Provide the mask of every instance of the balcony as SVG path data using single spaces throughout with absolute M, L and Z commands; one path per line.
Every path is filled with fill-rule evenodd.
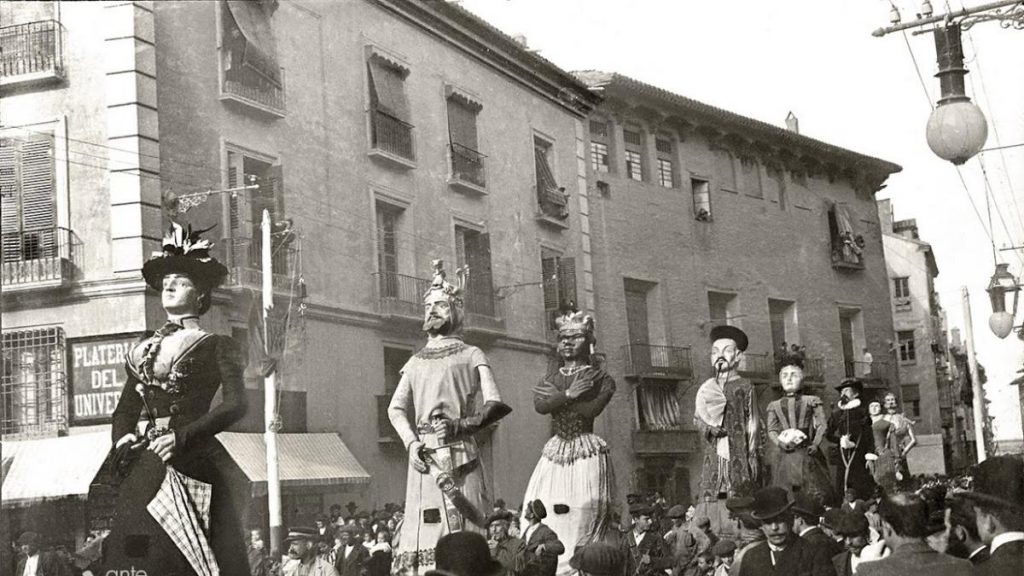
M 832 268 L 839 270 L 860 270 L 864 269 L 863 255 L 862 251 L 863 240 L 859 235 L 853 240 L 848 234 L 833 237 L 831 244 L 832 248 L 831 253 Z
M 678 347 L 644 344 L 628 344 L 622 347 L 624 362 L 624 373 L 627 378 L 657 378 L 677 380 L 687 380 L 693 378 L 693 369 L 691 357 L 691 349 L 687 347 Z
M 632 446 L 635 453 L 640 454 L 664 455 L 669 454 L 690 454 L 697 451 L 697 432 L 692 430 L 670 430 L 656 431 L 634 430 L 632 434 Z
M 741 357 L 740 365 L 738 371 L 741 376 L 753 380 L 770 382 L 774 380 L 774 360 L 772 356 L 768 354 L 744 353 Z
M 485 160 L 486 156 L 470 148 L 453 142 L 450 146 L 451 158 L 451 176 L 449 180 L 449 185 L 462 191 L 481 194 L 486 193 L 486 183 Z
M 5 27 L 0 28 L 0 87 L 39 82 L 58 81 L 65 77 L 63 58 L 63 26 L 57 20 L 44 20 Z
M 225 260 L 230 273 L 224 287 L 231 288 L 261 289 L 262 285 L 262 243 L 260 238 L 237 237 L 222 239 L 227 252 Z M 294 249 L 289 245 L 279 245 L 274 249 L 271 259 L 273 290 L 278 293 L 289 294 L 293 290 L 294 272 Z
M 370 111 L 371 125 L 371 156 L 389 161 L 402 167 L 411 168 L 415 166 L 415 159 L 412 132 L 413 126 L 380 110 L 375 109 Z
M 281 82 L 279 86 L 247 66 L 238 66 L 223 71 L 220 100 L 239 103 L 275 118 L 283 118 L 286 114 L 285 85 L 284 68 L 281 69 Z
M 869 363 L 858 361 L 844 361 L 844 373 L 846 378 L 858 378 L 862 380 L 866 389 L 873 389 L 877 390 L 888 389 L 892 383 L 897 380 L 893 377 L 892 367 L 890 363 L 882 361 L 876 361 Z
M 82 243 L 73 232 L 65 228 L 56 227 L 47 229 L 2 234 L 2 285 L 5 293 L 23 290 L 36 290 L 40 288 L 64 286 L 71 282 L 80 266 L 82 254 Z
M 376 394 L 377 417 L 378 443 L 382 444 L 401 443 L 401 440 L 395 430 L 390 421 L 387 411 L 392 398 L 392 394 Z
M 423 296 L 430 285 L 431 280 L 390 272 L 378 272 L 373 274 L 378 311 L 385 318 L 404 322 L 410 326 L 418 327 L 423 319 Z M 464 329 L 469 333 L 480 336 L 505 332 L 502 302 L 494 297 L 493 291 L 482 283 L 476 287 L 471 284 L 464 293 L 465 311 Z

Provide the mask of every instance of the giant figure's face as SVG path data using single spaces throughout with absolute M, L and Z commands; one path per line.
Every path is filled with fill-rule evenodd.
M 202 293 L 193 280 L 185 275 L 172 273 L 164 276 L 162 282 L 161 302 L 163 307 L 168 314 L 181 315 L 198 315 Z
M 587 335 L 581 331 L 571 331 L 573 332 L 559 333 L 558 353 L 565 359 L 580 359 L 586 355 L 589 342 Z
M 734 370 L 739 364 L 739 360 L 742 353 L 738 348 L 734 340 L 727 338 L 722 338 L 713 342 L 711 352 L 711 361 L 717 373 L 725 373 Z
M 880 404 L 876 401 L 870 403 L 868 407 L 868 411 L 871 416 L 877 416 L 881 415 L 882 410 Z
M 884 406 L 886 410 L 891 413 L 896 412 L 897 408 L 897 401 L 895 395 L 891 393 L 887 393 L 884 398 Z
M 440 334 L 445 335 L 451 333 L 453 326 L 453 312 L 450 301 L 440 290 L 435 291 L 431 291 L 424 302 L 424 318 L 423 329 L 432 335 Z
M 780 371 L 779 376 L 780 383 L 785 393 L 790 394 L 794 394 L 800 390 L 804 376 L 803 371 L 800 367 L 793 365 L 784 366 Z

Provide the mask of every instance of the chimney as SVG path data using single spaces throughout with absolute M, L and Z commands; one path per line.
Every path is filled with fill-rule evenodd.
M 791 110 L 785 119 L 786 129 L 797 134 L 801 133 L 800 132 L 799 127 L 799 120 Z
M 893 212 L 890 198 L 877 201 L 878 214 L 879 222 L 883 233 L 893 234 Z

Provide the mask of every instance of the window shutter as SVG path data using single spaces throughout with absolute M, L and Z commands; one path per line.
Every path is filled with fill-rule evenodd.
M 466 229 L 462 228 L 456 227 L 456 267 L 460 267 L 466 265 L 467 262 Z
M 37 258 L 54 255 L 55 251 L 56 202 L 54 184 L 54 176 L 53 141 L 52 136 L 36 136 L 22 141 L 21 181 L 22 195 L 21 200 L 22 226 L 25 233 L 23 250 L 26 258 Z
M 252 191 L 244 190 L 233 195 L 230 199 L 230 219 L 233 237 L 247 238 L 251 237 L 251 228 L 245 224 L 248 220 L 246 216 L 249 212 L 249 195 Z M 228 152 L 228 188 L 240 187 L 248 184 L 243 172 L 243 158 L 240 153 Z
M 275 164 L 268 169 L 265 178 L 267 184 L 261 191 L 265 203 L 265 207 L 269 209 L 272 215 L 282 219 L 285 213 L 284 206 L 285 197 L 283 183 L 283 166 L 280 164 Z
M 376 109 L 405 122 L 409 121 L 409 108 L 404 89 L 404 75 L 400 70 L 386 65 L 377 58 L 369 58 L 369 71 L 371 94 L 371 101 Z
M 544 307 L 546 311 L 551 311 L 556 310 L 559 306 L 558 257 L 552 257 L 550 258 L 542 258 L 542 282 Z
M 448 97 L 447 104 L 450 140 L 452 144 L 457 144 L 474 151 L 478 151 L 476 116 L 476 111 L 467 106 L 456 98 Z
M 20 260 L 20 187 L 18 179 L 17 150 L 18 141 L 11 138 L 0 139 L 0 230 L 2 230 L 2 258 L 4 262 Z
M 573 304 L 577 304 L 575 259 L 563 257 L 558 259 L 558 280 L 559 306 Z

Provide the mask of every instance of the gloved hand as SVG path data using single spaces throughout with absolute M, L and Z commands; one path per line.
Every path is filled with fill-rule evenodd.
M 491 401 L 483 404 L 473 416 L 447 421 L 448 432 L 447 437 L 449 442 L 463 437 L 470 436 L 505 417 L 513 411 L 511 407 L 499 401 Z

